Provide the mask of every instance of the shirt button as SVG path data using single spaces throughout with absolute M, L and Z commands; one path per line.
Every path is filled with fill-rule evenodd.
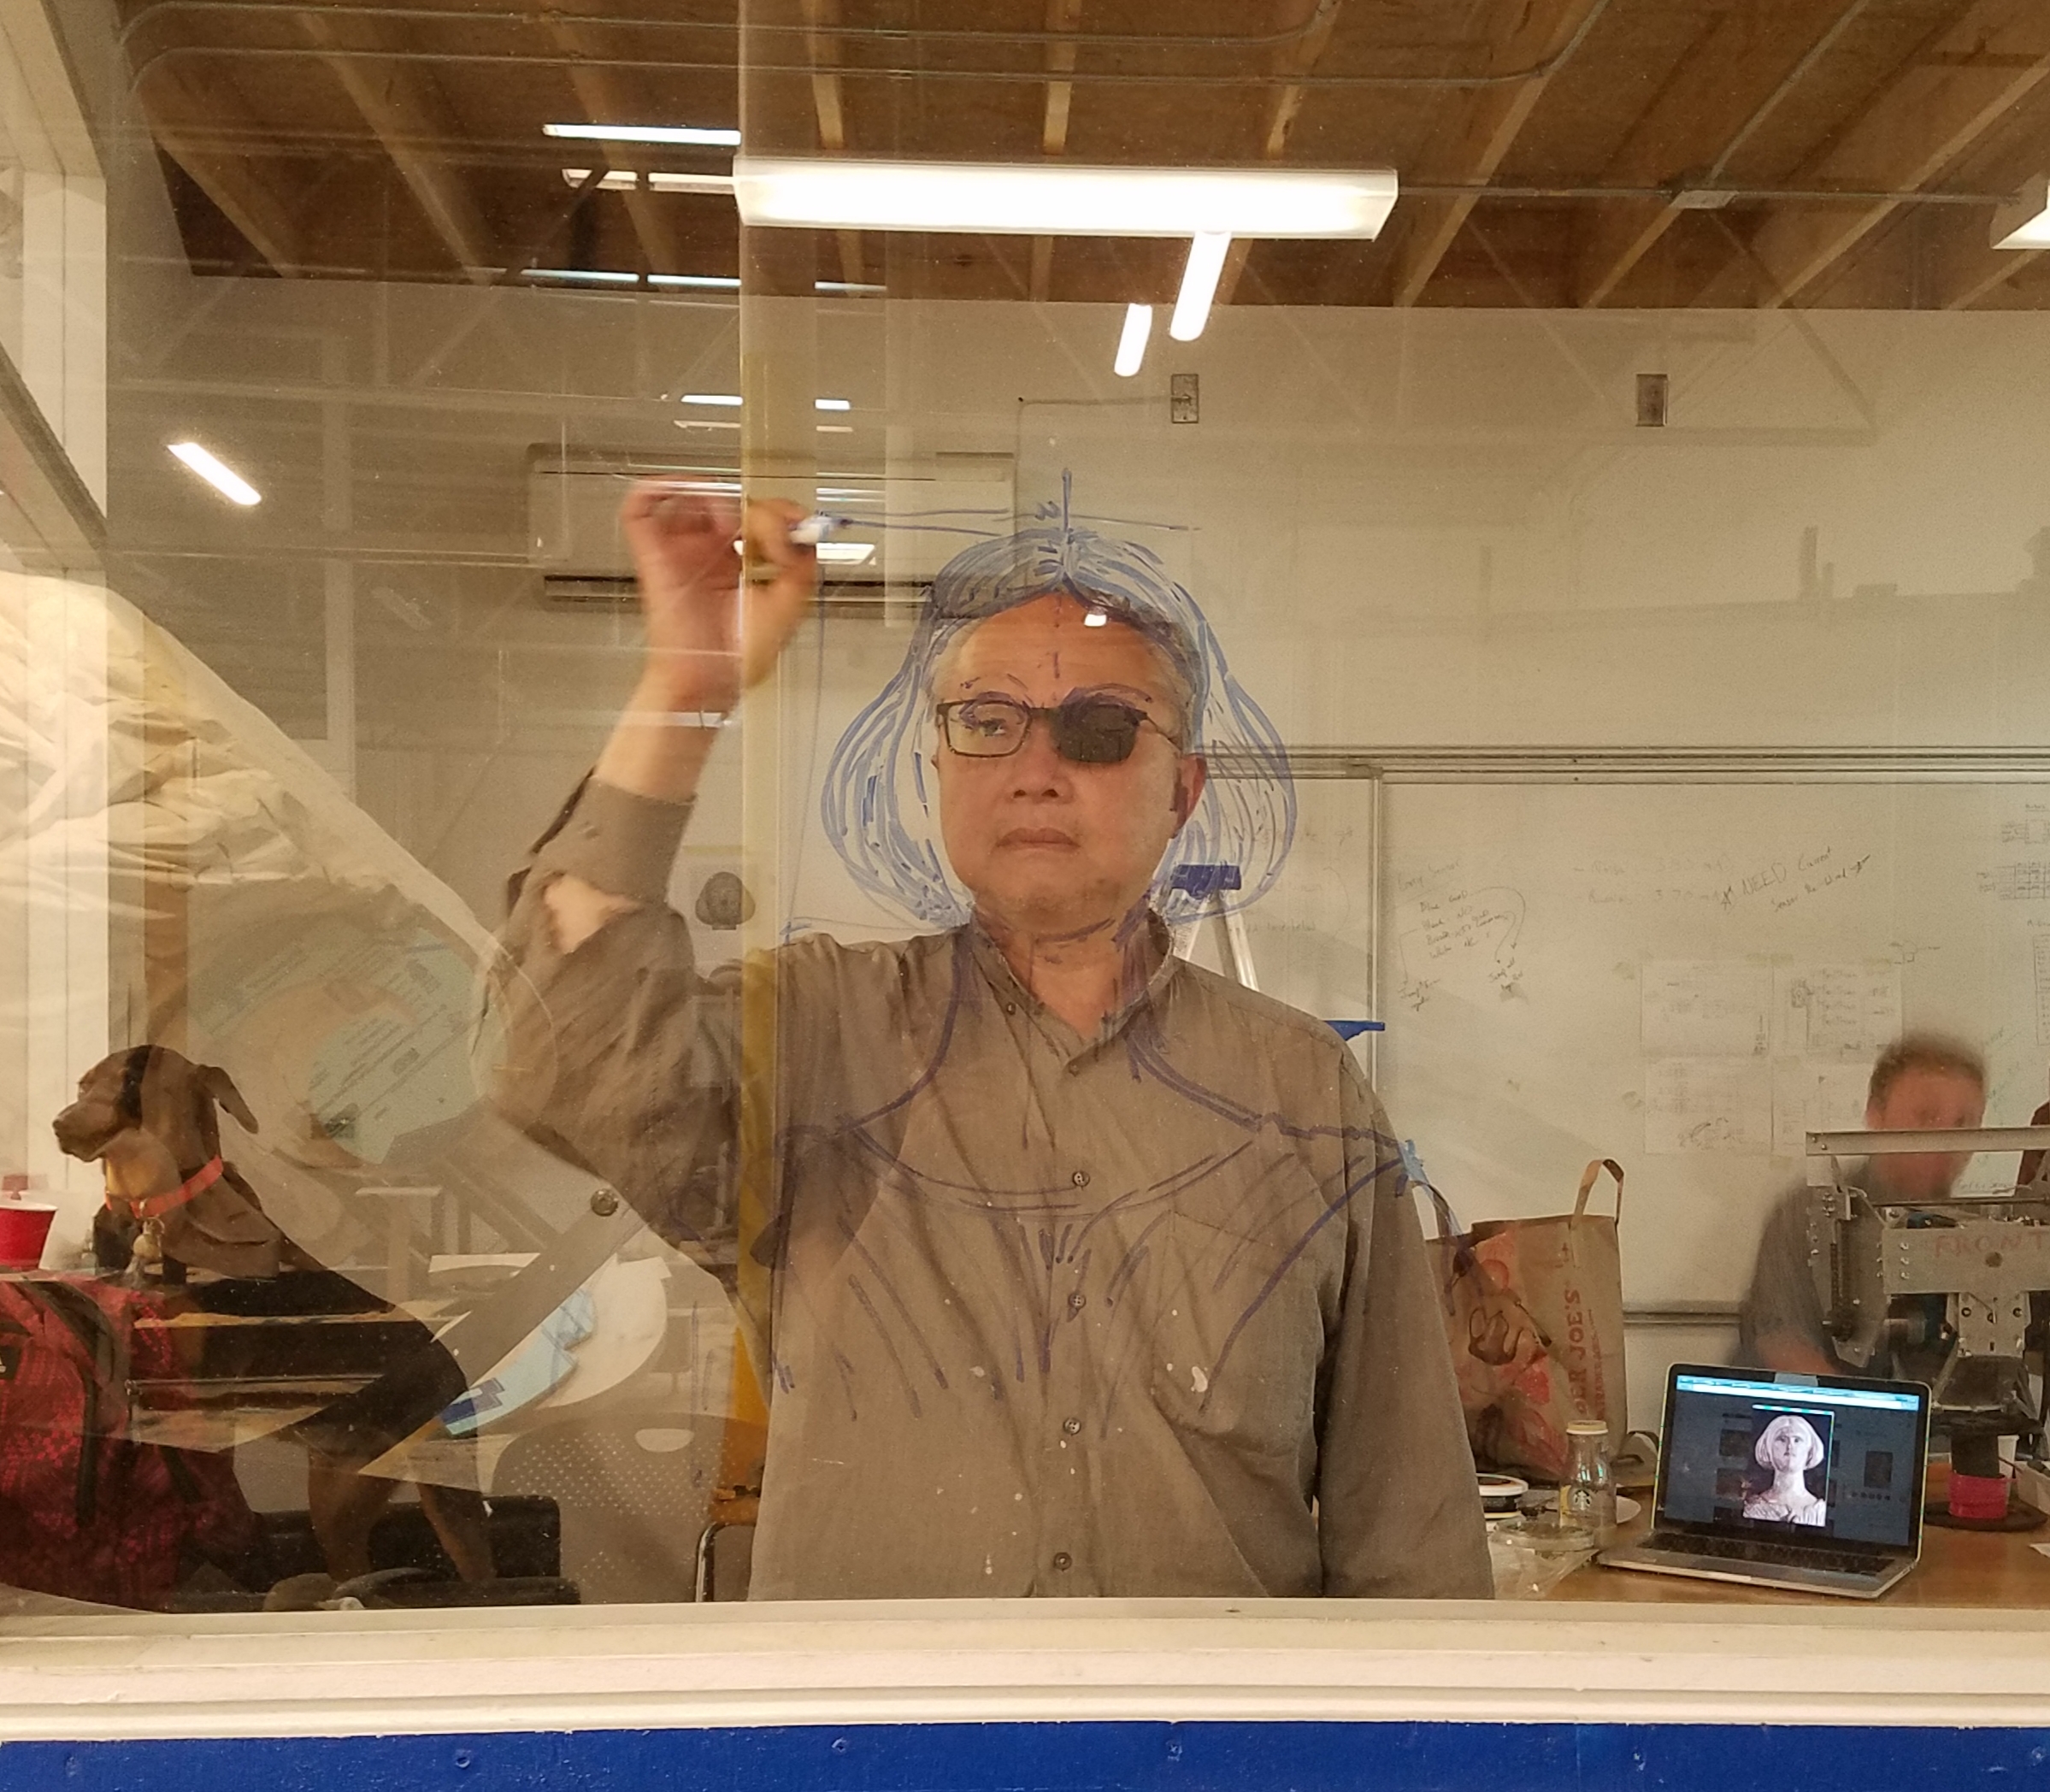
M 1090 1182 L 1089 1173 L 1083 1170 L 1076 1170 L 1071 1176 L 1071 1183 L 1078 1188 L 1087 1187 Z
M 1068 1553 L 1063 1551 L 1056 1553 L 1052 1559 L 1052 1565 L 1057 1571 L 1064 1571 L 1072 1567 L 1072 1556 Z
M 1078 1291 L 1071 1294 L 1068 1299 L 1068 1306 L 1071 1311 L 1080 1312 L 1087 1305 L 1087 1295 Z
M 1004 1004 L 1004 1011 L 1007 1016 L 1015 1016 L 1017 1011 L 1016 1003 L 1007 1000 Z
M 1066 1065 L 1067 1075 L 1076 1076 L 1081 1073 L 1081 1066 L 1079 1061 L 1071 1061 Z
M 1078 1435 L 1082 1428 L 1080 1418 L 1069 1417 L 1063 1421 L 1063 1430 L 1070 1435 Z

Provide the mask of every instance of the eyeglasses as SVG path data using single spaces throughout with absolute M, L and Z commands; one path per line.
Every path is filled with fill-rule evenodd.
M 952 751 L 965 757 L 993 758 L 1014 755 L 1022 747 L 1033 721 L 1044 721 L 1057 754 L 1069 763 L 1112 765 L 1129 759 L 1141 725 L 1150 725 L 1178 746 L 1179 741 L 1144 710 L 1118 699 L 1100 696 L 1077 696 L 1053 707 L 1033 707 L 1006 696 L 991 695 L 940 704 L 935 712 L 944 740 Z

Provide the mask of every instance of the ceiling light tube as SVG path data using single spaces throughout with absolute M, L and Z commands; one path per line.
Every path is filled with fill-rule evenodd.
M 1380 231 L 1397 197 L 1397 176 L 1388 169 L 1122 168 L 1055 164 L 981 164 L 740 156 L 734 162 L 735 193 L 742 221 L 753 226 L 1074 236 L 1190 237 L 1214 233 L 1257 239 L 1371 239 Z
M 689 192 L 729 196 L 733 189 L 733 177 L 729 174 L 651 171 L 646 176 L 646 184 L 651 190 L 657 192 Z
M 532 268 L 522 270 L 522 277 L 530 280 L 613 286 L 631 286 L 638 284 L 639 276 L 631 271 Z
M 630 170 L 610 170 L 601 175 L 597 184 L 600 190 L 615 191 L 634 190 L 638 184 L 639 178 L 635 171 Z M 580 188 L 589 177 L 592 171 L 586 168 L 564 168 L 561 172 L 565 184 L 574 188 Z
M 681 127 L 629 126 L 572 123 L 551 123 L 542 126 L 544 134 L 549 138 L 611 142 L 739 148 L 741 139 L 738 129 Z
M 851 410 L 851 401 L 845 398 L 822 397 L 815 399 L 815 408 L 821 411 L 845 412 Z
M 742 395 L 728 393 L 686 393 L 682 395 L 680 402 L 695 405 L 738 408 L 743 404 Z
M 737 292 L 741 284 L 739 277 L 686 274 L 650 274 L 647 277 L 650 286 L 657 287 L 697 289 Z
M 1120 377 L 1132 378 L 1140 371 L 1150 335 L 1153 309 L 1150 304 L 1131 304 L 1128 307 L 1113 364 L 1114 374 Z
M 2027 184 L 2018 202 L 1997 209 L 1990 231 L 1991 246 L 1997 250 L 2037 250 L 2050 247 L 2050 176 L 2038 175 Z
M 1169 335 L 1176 341 L 1193 341 L 1203 333 L 1231 239 L 1229 234 L 1207 233 L 1197 235 L 1191 243 L 1181 283 L 1169 326 Z
M 261 494 L 246 480 L 197 443 L 187 440 L 168 445 L 168 452 L 239 506 L 253 507 L 261 502 Z

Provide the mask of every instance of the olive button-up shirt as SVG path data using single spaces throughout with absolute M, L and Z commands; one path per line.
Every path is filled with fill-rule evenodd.
M 754 1596 L 1489 1595 L 1490 1575 L 1472 1465 L 1419 1227 L 1385 1118 L 1345 1046 L 1327 1025 L 1173 957 L 1157 922 L 1131 945 L 1128 1003 L 1095 1036 L 1082 1037 L 1034 999 L 979 929 L 854 946 L 810 935 L 749 963 L 700 976 L 686 924 L 662 899 L 686 811 L 590 782 L 535 858 L 504 936 L 519 975 L 503 982 L 510 1047 L 499 1099 L 529 1128 L 568 1147 L 686 1249 L 739 1239 L 740 1318 L 769 1397 L 769 1437 L 751 1580 Z M 539 892 L 566 871 L 639 903 L 569 953 L 559 952 Z

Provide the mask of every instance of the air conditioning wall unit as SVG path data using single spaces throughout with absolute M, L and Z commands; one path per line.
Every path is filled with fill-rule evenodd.
M 816 479 L 819 511 L 845 520 L 820 549 L 822 582 L 828 607 L 860 614 L 902 608 L 922 594 L 940 567 L 963 547 L 1016 528 L 1015 463 L 1010 454 L 937 454 L 909 472 L 881 474 L 821 470 Z M 556 608 L 613 607 L 633 602 L 633 570 L 617 512 L 633 481 L 656 478 L 736 498 L 741 485 L 734 463 L 593 448 L 535 446 L 527 459 L 528 554 L 545 603 Z

